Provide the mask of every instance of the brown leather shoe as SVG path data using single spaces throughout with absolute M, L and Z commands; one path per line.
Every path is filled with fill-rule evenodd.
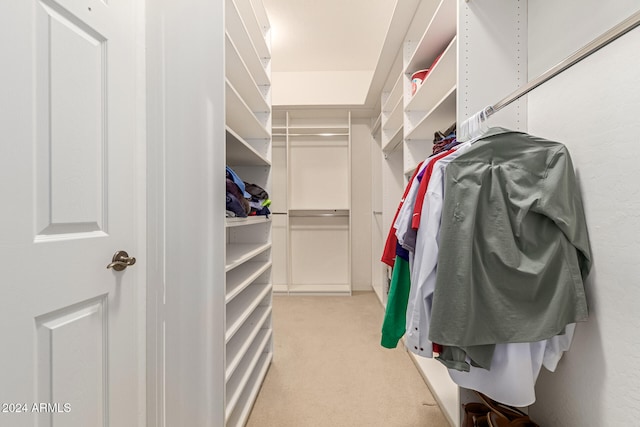
M 485 405 L 481 403 L 472 402 L 463 405 L 465 413 L 463 421 L 460 427 L 489 427 L 487 415 L 490 411 L 490 408 Z
M 527 416 L 525 416 L 511 420 L 508 419 L 494 412 L 490 412 L 487 417 L 488 425 L 490 427 L 539 427 L 539 425 L 534 422 Z

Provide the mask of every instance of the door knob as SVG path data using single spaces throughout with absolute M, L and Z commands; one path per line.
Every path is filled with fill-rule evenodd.
M 136 263 L 136 257 L 130 257 L 126 251 L 120 250 L 122 251 L 118 251 L 113 255 L 112 262 L 108 264 L 106 268 L 108 269 L 112 268 L 116 271 L 121 271 L 127 268 L 127 267 Z

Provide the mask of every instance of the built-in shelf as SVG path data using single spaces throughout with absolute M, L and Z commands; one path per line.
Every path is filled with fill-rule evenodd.
M 455 74 L 457 59 L 456 38 L 454 37 L 450 42 L 440 58 L 416 92 L 406 105 L 405 112 L 418 111 L 426 112 L 430 111 L 436 106 L 438 101 L 442 99 L 443 95 L 448 92 L 451 88 L 456 86 L 456 72 Z M 406 129 L 407 134 L 411 133 L 411 129 Z
M 254 311 L 265 299 L 269 294 L 271 290 L 271 284 L 263 285 L 255 284 L 248 287 L 228 304 L 226 313 L 227 321 L 226 342 L 228 343 L 237 331 L 241 328 L 243 324 L 251 315 Z M 267 309 L 268 305 L 262 308 Z
M 251 381 L 255 370 L 259 370 L 270 355 L 265 350 L 271 335 L 270 333 L 261 341 L 254 341 L 250 348 L 233 375 L 227 383 L 227 406 L 226 421 L 229 421 L 231 414 L 240 400 L 240 397 L 243 391 Z
M 260 24 L 259 20 L 251 0 L 234 0 L 235 5 L 240 16 L 242 16 L 242 22 L 259 58 L 270 58 L 271 55 L 267 40 L 267 36 L 268 28 Z
M 250 216 L 245 218 L 226 218 L 225 281 L 210 285 L 223 288 L 225 305 L 225 336 L 224 340 L 225 398 L 219 402 L 226 420 L 225 427 L 240 427 L 244 426 L 272 358 L 272 247 L 271 238 L 272 218 L 265 216 Z M 254 183 L 271 193 L 272 171 L 272 134 L 270 25 L 262 0 L 225 0 L 225 58 L 225 160 L 243 181 Z
M 260 152 L 253 146 L 233 131 L 231 128 L 227 127 L 226 132 L 226 160 L 228 165 L 241 166 L 271 166 L 271 161 L 266 156 L 266 155 Z
M 237 217 L 230 217 L 226 218 L 226 228 L 234 227 L 238 227 L 271 222 L 271 218 L 263 215 L 250 216 L 245 218 Z
M 226 0 L 225 7 L 226 30 L 234 44 L 242 55 L 243 59 L 251 73 L 257 85 L 271 85 L 270 78 L 264 63 L 254 45 L 253 41 L 248 33 L 244 22 L 236 5 L 236 2 L 232 0 Z
M 276 123 L 272 129 L 275 138 L 279 138 L 274 151 L 275 176 L 279 178 L 283 202 L 277 212 L 287 216 L 276 218 L 280 225 L 274 229 L 274 254 L 285 261 L 282 268 L 274 268 L 274 292 L 289 293 L 291 282 L 304 289 L 306 281 L 312 284 L 314 293 L 323 294 L 322 286 L 314 286 L 313 282 L 331 283 L 335 282 L 348 284 L 351 279 L 351 184 L 351 112 L 332 109 L 311 108 L 292 111 L 276 111 Z M 339 293 L 350 293 L 350 284 L 339 289 Z M 330 293 L 336 293 L 334 288 L 329 286 L 324 289 Z M 325 263 L 330 268 L 318 268 Z
M 432 16 L 426 29 L 416 46 L 414 51 L 405 68 L 405 72 L 409 75 L 421 69 L 425 69 L 430 67 L 437 56 L 442 52 L 457 33 L 457 0 L 441 0 Z M 458 70 L 454 67 L 452 75 L 456 78 Z
M 383 153 L 387 154 L 396 150 L 397 148 L 402 146 L 404 131 L 403 126 L 395 131 L 389 138 L 386 144 L 382 147 Z
M 266 121 L 262 122 L 254 113 L 229 81 L 228 79 L 226 82 L 226 125 L 230 128 L 243 139 L 268 139 L 272 136 L 266 126 Z
M 436 131 L 443 131 L 453 124 L 456 118 L 456 89 L 454 85 L 447 91 L 442 99 L 436 103 L 432 110 L 427 113 L 420 122 L 418 122 L 412 130 L 405 137 L 407 141 L 416 140 L 432 140 L 433 136 Z
M 465 54 L 457 51 L 469 43 L 467 39 L 457 39 L 458 11 L 465 3 L 458 0 L 418 0 L 411 22 L 405 32 L 401 51 L 387 77 L 381 95 L 381 147 L 383 156 L 381 178 L 382 217 L 387 224 L 391 223 L 406 184 L 418 165 L 432 155 L 434 134 L 438 131 L 444 131 L 456 122 L 457 100 L 461 95 L 458 91 L 458 62 Z M 459 425 L 458 413 L 459 409 L 458 389 L 447 375 L 440 375 L 445 368 L 437 362 L 426 365 L 420 359 L 415 363 L 422 373 L 428 372 L 430 376 L 427 380 L 451 425 Z M 381 286 L 374 286 L 380 300 L 385 306 L 391 268 L 379 268 L 374 282 Z M 429 69 L 425 78 L 412 94 L 411 77 L 416 71 Z M 399 125 L 395 109 L 399 97 L 401 108 L 401 120 Z M 396 203 L 386 203 L 392 199 Z
M 268 339 L 271 331 L 268 327 L 265 327 L 265 323 L 271 314 L 271 307 L 267 307 L 263 309 L 257 309 L 247 320 L 243 326 L 229 342 L 227 346 L 226 367 L 226 382 L 230 379 L 253 343 L 257 341 L 261 342 Z
M 226 248 L 226 258 L 225 271 L 229 272 L 231 270 L 242 264 L 263 253 L 271 248 L 271 242 L 265 243 L 238 243 L 228 244 Z
M 252 407 L 262 384 L 262 380 L 266 375 L 273 357 L 273 353 L 269 352 L 263 352 L 254 366 L 254 370 L 245 383 L 242 393 L 235 401 L 233 412 L 228 411 L 227 414 L 231 414 L 226 417 L 226 425 L 230 427 L 240 427 L 244 425 L 249 416 Z
M 225 47 L 226 59 L 225 64 L 227 77 L 252 112 L 268 113 L 270 109 L 266 96 L 267 86 L 258 86 L 255 81 L 251 73 L 227 32 L 225 39 Z
M 322 283 L 324 284 L 294 284 L 289 285 L 289 294 L 351 294 L 351 284 Z
M 226 278 L 226 303 L 228 303 L 245 289 L 253 283 L 262 275 L 270 269 L 272 265 L 272 261 L 254 261 L 250 262 L 247 262 L 228 272 Z

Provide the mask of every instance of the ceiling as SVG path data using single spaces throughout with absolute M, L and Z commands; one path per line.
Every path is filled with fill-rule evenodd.
M 375 70 L 397 0 L 263 0 L 272 27 L 272 59 L 271 64 L 273 72 L 342 71 L 371 71 Z

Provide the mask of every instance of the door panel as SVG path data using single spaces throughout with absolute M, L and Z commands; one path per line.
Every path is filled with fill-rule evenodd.
M 0 47 L 7 65 L 0 72 L 4 96 L 0 97 L 0 146 L 0 196 L 7 207 L 0 212 L 0 250 L 1 268 L 0 331 L 4 344 L 0 350 L 0 403 L 15 404 L 0 409 L 0 426 L 35 426 L 139 426 L 144 417 L 144 324 L 140 321 L 144 303 L 144 254 L 137 244 L 144 230 L 137 210 L 144 197 L 136 188 L 138 144 L 136 106 L 136 1 L 120 0 L 78 2 L 74 1 L 28 0 L 0 2 Z M 138 259 L 136 264 L 120 272 L 105 268 L 116 250 L 125 250 Z
M 36 68 L 38 72 L 36 103 L 39 107 L 40 118 L 36 139 L 38 166 L 38 231 L 40 235 L 76 233 L 101 230 L 105 224 L 103 206 L 105 185 L 104 170 L 106 142 L 107 84 L 107 40 L 86 22 L 81 21 L 64 10 L 60 4 L 42 4 L 37 9 L 37 47 Z

